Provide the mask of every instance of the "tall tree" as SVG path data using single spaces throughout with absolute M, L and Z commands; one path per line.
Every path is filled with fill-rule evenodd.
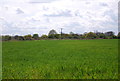
M 23 36 L 19 36 L 19 40 L 25 40 Z
M 13 38 L 16 40 L 19 40 L 19 36 L 17 35 L 16 34 Z
M 98 38 L 105 39 L 107 38 L 107 35 L 106 37 L 104 33 L 100 33 L 98 36 Z
M 108 39 L 111 39 L 115 37 L 113 36 L 115 36 L 113 31 L 109 31 L 104 34 L 106 35 Z
M 109 31 L 104 34 L 107 36 L 114 36 L 114 32 L 113 31 Z
M 47 35 L 43 35 L 39 38 L 43 39 L 47 39 L 49 37 Z
M 32 40 L 32 36 L 30 35 L 26 35 L 24 36 L 25 40 Z
M 33 38 L 36 40 L 40 39 L 39 38 L 39 35 L 37 34 L 33 34 Z
M 55 35 L 58 33 L 56 31 L 52 29 L 52 31 L 51 29 L 48 35 L 48 39 L 49 38 L 55 39 Z
M 71 32 L 70 31 L 70 35 L 73 35 L 75 33 Z
M 89 39 L 93 39 L 97 37 L 95 33 L 91 32 L 87 33 L 85 37 Z
M 49 35 L 57 34 L 57 33 L 53 28 L 51 31 L 50 29 Z

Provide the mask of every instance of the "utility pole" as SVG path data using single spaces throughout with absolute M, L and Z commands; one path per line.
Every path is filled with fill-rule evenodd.
M 62 38 L 62 32 L 63 28 L 61 28 L 61 40 Z

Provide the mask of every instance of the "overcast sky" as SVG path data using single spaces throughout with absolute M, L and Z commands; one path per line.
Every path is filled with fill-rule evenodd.
M 44 34 L 48 34 L 48 33 L 51 29 L 55 29 L 59 34 L 60 32 L 60 28 L 63 28 L 63 32 L 66 33 L 72 32 L 77 33 L 81 33 L 93 31 L 97 30 L 101 32 L 114 31 L 117 35 L 118 31 L 118 1 L 120 0 L 0 0 L 0 31 L 2 28 L 2 34 L 5 35 L 7 34 L 12 35 L 22 35 L 38 33 L 40 35 Z

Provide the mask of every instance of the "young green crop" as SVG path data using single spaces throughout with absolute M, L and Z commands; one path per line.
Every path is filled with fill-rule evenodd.
M 19 41 L 3 42 L 3 48 L 2 52 L 3 62 L 3 76 L 2 74 L 3 79 L 117 79 L 118 73 L 118 40 L 116 39 L 100 39 L 98 40 L 48 40 L 28 41 Z

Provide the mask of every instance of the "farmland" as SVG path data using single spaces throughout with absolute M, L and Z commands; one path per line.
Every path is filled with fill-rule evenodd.
M 2 61 L 3 59 L 2 72 L 3 72 L 2 77 L 4 79 L 117 79 L 118 73 L 118 39 L 96 39 L 94 40 L 52 40 L 24 41 L 11 41 L 3 42 L 2 45 Z

